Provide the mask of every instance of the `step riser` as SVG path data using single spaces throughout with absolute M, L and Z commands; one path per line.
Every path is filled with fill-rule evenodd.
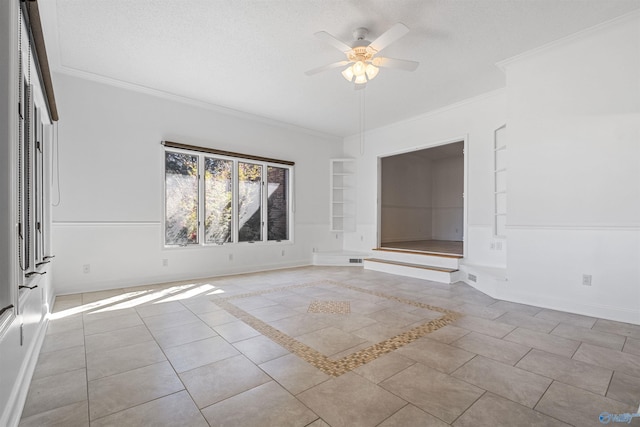
M 374 251 L 375 257 L 386 260 L 421 265 L 447 268 L 452 269 L 459 269 L 459 258 L 454 258 L 442 257 L 434 255 L 418 254 L 411 253 L 393 252 L 381 250 L 382 251 Z
M 403 276 L 450 284 L 458 281 L 459 271 L 450 273 L 420 268 L 369 261 L 365 260 L 364 265 L 365 269 Z

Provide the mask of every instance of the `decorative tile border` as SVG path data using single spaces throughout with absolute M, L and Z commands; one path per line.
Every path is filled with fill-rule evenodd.
M 308 313 L 334 314 L 350 314 L 350 301 L 312 301 L 308 309 Z
M 414 301 L 329 280 L 304 284 L 287 286 L 233 296 L 212 300 L 219 306 L 272 340 L 325 373 L 332 376 L 337 377 L 414 341 L 451 323 L 464 315 L 454 311 Z M 337 286 L 413 306 L 443 313 L 443 316 L 420 325 L 400 334 L 358 351 L 337 360 L 332 360 L 323 354 L 264 322 L 229 302 L 232 300 L 273 293 L 294 288 L 300 288 L 327 285 Z

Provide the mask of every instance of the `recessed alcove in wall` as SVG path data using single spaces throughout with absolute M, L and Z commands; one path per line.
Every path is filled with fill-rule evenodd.
M 380 212 L 379 219 L 380 238 L 379 245 L 385 247 L 463 254 L 464 202 L 464 140 L 434 147 L 388 156 L 380 158 Z

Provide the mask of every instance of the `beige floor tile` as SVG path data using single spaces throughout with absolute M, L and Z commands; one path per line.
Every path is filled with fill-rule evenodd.
M 191 399 L 186 391 L 182 391 L 133 407 L 91 422 L 91 427 L 137 427 L 142 426 L 165 427 L 183 426 L 196 427 L 208 427 L 209 425 Z
M 484 393 L 482 389 L 436 370 L 421 364 L 415 364 L 394 376 L 380 383 L 381 386 L 421 409 L 448 423 L 452 422 L 478 399 Z
M 111 290 L 99 291 L 95 292 L 85 293 L 82 294 L 82 301 L 83 305 L 101 301 L 109 301 L 116 297 L 120 296 L 124 293 L 124 289 L 113 289 Z
M 606 397 L 634 406 L 640 404 L 640 378 L 624 374 L 619 372 L 614 372 Z
M 583 343 L 573 357 L 573 359 L 621 372 L 640 378 L 640 356 L 622 352 L 598 346 Z
M 453 322 L 453 325 L 468 330 L 477 332 L 482 334 L 499 338 L 503 337 L 515 329 L 515 326 L 509 325 L 495 321 L 485 319 L 473 316 L 465 316 Z
M 221 311 L 209 312 L 203 314 L 199 314 L 198 317 L 208 325 L 212 327 L 232 322 L 238 321 L 239 319 L 223 310 L 219 310 Z
M 476 354 L 480 354 L 484 356 L 503 363 L 513 365 L 519 361 L 531 348 L 524 345 L 511 342 L 484 335 L 476 332 L 473 332 L 459 339 L 450 344 Z
M 79 328 L 77 329 L 73 329 L 55 334 L 46 334 L 41 350 L 41 354 L 44 353 L 61 350 L 73 347 L 81 346 L 85 345 L 83 329 Z
M 620 335 L 583 328 L 561 323 L 550 334 L 581 341 L 586 343 L 608 348 L 615 350 L 622 350 L 626 338 Z
M 220 337 L 213 337 L 203 340 L 197 341 L 166 349 L 165 353 L 175 370 L 179 373 L 183 372 L 240 354 L 235 348 Z
M 87 400 L 60 407 L 25 418 L 20 421 L 19 427 L 89 427 L 88 404 Z
M 268 322 L 283 319 L 290 317 L 299 315 L 301 313 L 294 309 L 279 304 L 273 306 L 265 307 L 252 310 L 247 312 L 252 315 L 263 321 Z
M 466 335 L 472 331 L 451 325 L 447 325 L 439 329 L 426 335 L 425 338 L 426 338 L 449 344 Z
M 168 348 L 216 336 L 217 334 L 213 329 L 200 320 L 199 322 L 190 323 L 185 325 L 180 325 L 160 330 L 154 331 L 153 336 L 158 343 L 163 348 Z
M 627 338 L 625 345 L 623 349 L 624 352 L 629 353 L 640 356 L 640 340 L 633 339 L 631 338 Z
M 318 319 L 318 316 L 303 314 L 298 314 L 298 315 L 275 321 L 268 322 L 270 325 L 290 336 L 295 338 L 295 337 L 325 328 L 331 325 Z
M 82 330 L 84 327 L 83 318 L 83 314 L 74 314 L 69 316 L 61 317 L 55 317 L 50 320 L 47 329 L 47 336 L 51 335 L 55 335 L 60 333 L 78 329 Z
M 85 350 L 84 346 L 78 346 L 51 352 L 40 354 L 33 376 L 34 379 L 37 379 L 85 368 Z
M 372 313 L 367 316 L 383 324 L 393 327 L 404 328 L 417 322 L 422 322 L 423 318 L 419 316 L 404 312 L 387 309 Z M 442 316 L 441 313 L 437 318 Z
M 243 356 L 239 355 L 200 367 L 180 374 L 181 379 L 189 393 L 199 408 L 203 408 L 268 382 L 272 379 L 260 369 Z
M 167 361 L 95 380 L 89 382 L 89 397 L 90 419 L 94 420 L 174 393 L 184 389 L 182 383 Z
M 85 337 L 86 353 L 92 352 L 110 350 L 149 341 L 153 341 L 153 337 L 144 325 L 139 325 L 128 328 L 118 329 L 118 330 L 95 334 Z
M 517 367 L 549 378 L 602 395 L 606 395 L 605 394 L 613 373 L 612 370 L 582 362 L 534 349 L 525 356 L 516 366 Z
M 214 327 L 215 332 L 217 333 L 227 341 L 231 343 L 244 340 L 253 337 L 260 335 L 260 333 L 250 326 L 245 323 L 241 321 L 234 321 L 236 322 L 227 323 Z
M 202 412 L 210 425 L 225 426 L 260 427 L 268 426 L 289 427 L 305 427 L 319 417 L 275 382 L 271 381 L 218 403 L 203 409 Z
M 551 379 L 480 356 L 478 356 L 452 374 L 455 377 L 513 401 L 532 408 L 538 401 L 551 383 Z
M 399 349 L 394 352 L 405 357 L 448 374 L 454 371 L 473 358 L 475 354 L 453 346 L 436 341 L 422 338 Z
M 411 426 L 434 427 L 445 427 L 449 425 L 435 417 L 410 404 L 408 404 L 397 412 L 378 425 L 378 427 L 404 427 Z
M 354 372 L 363 377 L 376 384 L 398 373 L 416 363 L 415 361 L 401 355 L 397 352 L 393 352 L 384 355 L 370 362 L 355 369 Z
M 287 349 L 274 342 L 270 338 L 260 335 L 255 337 L 233 343 L 234 347 L 244 354 L 249 359 L 256 364 L 260 364 L 285 355 L 289 353 Z
M 310 388 L 330 379 L 331 377 L 303 360 L 294 354 L 289 354 L 260 365 L 260 368 L 268 374 L 282 386 L 292 394 L 296 395 Z
M 404 406 L 406 402 L 391 393 L 359 376 L 351 372 L 325 382 L 302 393 L 297 396 L 303 403 L 333 427 L 348 426 L 374 426 L 384 420 Z
M 586 427 L 596 427 L 604 425 L 599 420 L 600 413 L 607 412 L 612 414 L 629 413 L 633 412 L 638 408 L 568 385 L 554 381 L 535 408 L 538 411 L 575 426 Z
M 637 325 L 609 320 L 602 319 L 598 319 L 594 325 L 592 329 L 604 332 L 616 334 L 625 336 L 640 340 L 640 325 Z
M 498 301 L 488 307 L 495 309 L 502 310 L 513 313 L 518 313 L 529 316 L 534 316 L 541 312 L 542 308 L 529 305 L 511 302 L 505 301 Z
M 547 309 L 543 309 L 534 316 L 538 318 L 559 322 L 583 328 L 591 328 L 595 323 L 597 319 L 590 317 L 577 314 L 570 313 L 559 311 Z
M 195 314 L 198 315 L 223 310 L 208 298 L 200 298 L 183 301 L 182 303 L 185 307 Z
M 243 310 L 248 311 L 266 307 L 278 305 L 278 303 L 264 296 L 252 296 L 252 297 L 233 299 L 232 303 Z
M 540 332 L 547 333 L 551 332 L 554 328 L 558 326 L 558 322 L 538 318 L 519 312 L 507 312 L 507 313 L 497 318 L 496 321 Z
M 153 333 L 165 329 L 177 326 L 201 322 L 200 318 L 191 312 L 185 309 L 184 311 L 180 311 L 146 317 L 143 320 L 149 330 Z
M 305 427 L 332 427 L 330 426 L 320 418 L 310 424 L 309 424 Z
M 310 318 L 319 320 L 328 326 L 332 326 L 345 332 L 349 333 L 367 326 L 377 323 L 375 320 L 363 315 L 352 313 L 348 315 L 317 314 L 309 314 Z
M 138 314 L 134 308 L 118 308 L 112 307 L 106 306 L 108 307 L 101 307 L 97 309 L 85 311 L 83 315 L 85 322 L 90 321 L 96 321 L 114 318 L 127 315 Z
M 461 313 L 491 320 L 494 320 L 499 317 L 506 313 L 506 310 L 479 305 L 466 303 L 456 307 L 456 311 Z
M 87 387 L 86 372 L 84 368 L 74 371 L 32 380 L 23 411 L 22 416 L 26 418 L 30 416 L 58 408 L 87 400 Z
M 486 393 L 476 402 L 460 417 L 454 422 L 453 426 L 458 427 L 492 427 L 504 425 L 515 426 L 540 427 L 571 427 L 565 423 L 528 408 L 512 401 L 490 393 Z
M 581 342 L 557 336 L 534 331 L 524 328 L 517 328 L 503 338 L 503 340 L 513 342 L 562 356 L 571 357 L 579 347 Z
M 128 371 L 161 362 L 166 360 L 163 352 L 155 341 L 147 341 L 140 343 L 108 350 L 86 353 L 87 367 L 87 376 L 89 381 Z
M 136 310 L 140 316 L 140 317 L 144 318 L 161 314 L 165 314 L 178 312 L 188 310 L 179 302 L 175 301 L 163 303 L 156 301 L 156 302 L 136 307 Z
M 340 330 L 334 327 L 331 327 L 316 331 L 297 337 L 297 340 L 311 347 L 321 353 L 328 356 L 349 349 L 358 344 L 365 342 L 366 340 L 349 333 Z
M 380 323 L 375 323 L 366 327 L 352 331 L 351 333 L 367 341 L 376 343 L 390 338 L 403 332 L 408 328 L 403 328 L 396 326 L 391 326 L 386 324 Z
M 143 325 L 142 319 L 138 316 L 137 312 L 132 314 L 128 314 L 111 318 L 102 319 L 98 318 L 85 318 L 84 325 L 85 335 L 89 335 L 113 331 L 132 327 L 134 326 Z

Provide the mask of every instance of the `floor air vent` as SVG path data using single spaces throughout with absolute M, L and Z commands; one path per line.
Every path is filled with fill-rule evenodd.
M 476 282 L 477 280 L 477 279 L 476 275 L 472 274 L 468 274 L 468 279 L 473 282 Z
M 350 258 L 349 261 L 349 263 L 356 264 L 360 264 L 364 261 L 360 258 Z

